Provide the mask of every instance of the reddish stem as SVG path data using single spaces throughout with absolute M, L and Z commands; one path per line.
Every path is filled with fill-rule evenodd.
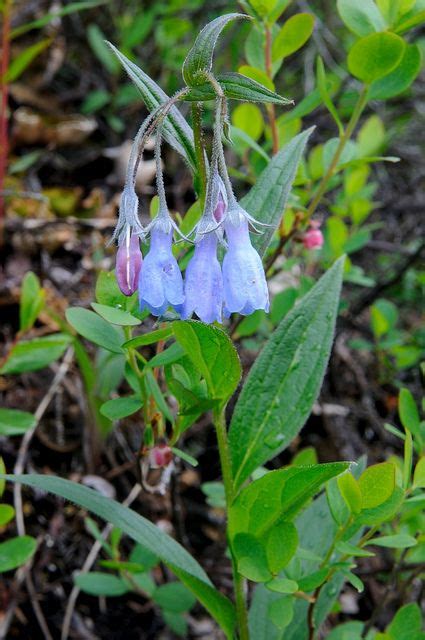
M 10 49 L 10 12 L 11 4 L 10 0 L 6 0 L 3 10 L 2 45 L 2 51 L 0 73 L 1 99 L 0 106 L 0 245 L 2 245 L 5 208 L 3 191 L 7 166 L 8 150 L 9 146 L 8 133 L 8 118 L 7 114 L 8 104 L 8 83 L 6 75 L 9 67 Z

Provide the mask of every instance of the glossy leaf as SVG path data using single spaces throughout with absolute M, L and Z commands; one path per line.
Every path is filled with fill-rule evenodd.
M 227 97 L 231 99 L 251 102 L 270 103 L 284 105 L 293 104 L 292 100 L 282 97 L 256 80 L 242 74 L 233 72 L 218 74 L 216 78 Z M 210 83 L 204 83 L 192 87 L 189 93 L 183 98 L 188 101 L 199 101 L 212 100 L 216 98 L 216 93 Z
M 36 425 L 36 417 L 30 413 L 14 409 L 0 408 L 0 435 L 7 436 L 21 435 Z
M 311 128 L 297 135 L 274 156 L 260 175 L 256 183 L 241 201 L 241 205 L 257 220 L 271 226 L 262 228 L 262 232 L 253 238 L 253 244 L 262 257 L 265 252 L 275 231 L 280 223 L 305 146 L 314 128 Z
M 135 326 L 141 324 L 141 320 L 137 318 L 127 311 L 106 305 L 97 303 L 92 303 L 91 305 L 96 312 L 104 319 L 109 323 L 121 326 Z
M 375 81 L 370 87 L 368 95 L 369 99 L 374 100 L 385 100 L 396 96 L 408 89 L 417 76 L 421 68 L 422 57 L 419 47 L 415 44 L 408 44 L 405 48 L 403 56 L 396 68 L 383 78 Z
M 0 544 L 0 574 L 17 568 L 25 564 L 33 555 L 37 547 L 37 541 L 31 537 L 26 535 L 13 538 L 1 543 Z
M 209 390 L 210 399 L 226 402 L 236 389 L 241 376 L 241 367 L 236 350 L 226 333 L 220 329 L 197 321 L 178 321 L 173 323 L 173 330 L 177 341 L 185 350 L 188 356 L 205 379 Z
M 373 0 L 361 0 L 361 3 L 357 0 L 337 0 L 337 7 L 340 17 L 348 28 L 358 36 L 365 36 L 371 33 L 376 32 L 384 31 L 387 27 L 386 23 L 381 13 Z
M 122 344 L 123 340 L 119 332 L 104 319 L 92 311 L 79 307 L 73 307 L 66 310 L 66 318 L 69 323 L 80 335 L 97 345 L 105 349 L 114 353 L 123 353 Z
M 39 278 L 34 273 L 30 271 L 25 276 L 22 282 L 20 305 L 20 331 L 28 331 L 33 325 L 44 305 L 45 296 L 45 292 L 40 286 Z
M 164 136 L 168 143 L 185 158 L 194 173 L 196 173 L 197 168 L 192 129 L 176 107 L 174 105 L 168 113 L 163 126 Z M 160 105 L 168 102 L 169 97 L 155 82 L 134 63 L 132 62 L 110 43 L 109 44 L 132 81 L 139 90 L 147 108 L 152 112 Z
M 38 475 L 32 475 L 2 476 L 7 480 L 51 492 L 73 502 L 81 507 L 90 511 L 119 529 L 163 561 L 195 595 L 226 632 L 228 638 L 232 637 L 234 622 L 234 612 L 233 607 L 229 600 L 217 591 L 202 568 L 184 548 L 152 523 L 132 510 L 106 497 L 91 489 L 58 477 Z
M 344 499 L 352 513 L 360 513 L 362 506 L 362 495 L 358 484 L 355 478 L 349 473 L 347 473 L 340 476 L 337 480 L 338 486 Z
M 393 493 L 395 486 L 395 465 L 387 462 L 374 465 L 366 469 L 360 477 L 358 483 L 361 492 L 362 504 L 362 509 L 371 509 L 380 505 L 386 501 Z
M 12 347 L 6 361 L 0 369 L 0 374 L 16 374 L 31 371 L 35 371 L 45 367 L 61 357 L 64 352 L 71 342 L 72 338 L 66 334 L 59 333 L 27 341 L 21 341 Z
M 402 38 L 392 33 L 385 32 L 372 34 L 358 40 L 350 50 L 347 61 L 349 70 L 357 79 L 369 84 L 385 76 L 395 69 L 400 62 L 404 54 L 405 44 Z
M 272 58 L 273 62 L 284 59 L 298 50 L 307 42 L 313 32 L 314 24 L 314 18 L 312 14 L 306 13 L 299 13 L 290 17 L 281 28 L 273 43 L 272 50 Z
M 289 563 L 296 551 L 298 544 L 298 536 L 296 528 L 293 523 L 284 521 L 273 527 L 267 536 L 265 542 L 265 548 L 268 566 L 273 575 L 277 574 Z
M 184 80 L 188 86 L 193 86 L 205 82 L 205 73 L 209 73 L 212 68 L 213 53 L 218 39 L 224 27 L 231 21 L 238 19 L 246 19 L 247 15 L 235 13 L 231 13 L 220 16 L 206 25 L 198 35 L 193 46 L 189 52 L 184 62 L 182 72 Z
M 332 343 L 343 271 L 344 259 L 340 259 L 334 265 L 298 304 L 285 317 L 272 335 L 251 369 L 235 408 L 230 427 L 229 440 L 235 483 L 237 487 L 259 466 L 274 457 L 286 447 L 300 430 L 308 416 L 319 391 L 327 365 Z

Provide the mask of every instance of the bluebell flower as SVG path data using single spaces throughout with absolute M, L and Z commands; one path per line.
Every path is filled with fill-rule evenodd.
M 172 306 L 179 314 L 182 309 L 184 300 L 183 279 L 178 264 L 172 253 L 173 224 L 167 211 L 160 213 L 150 226 L 151 241 L 149 251 L 144 260 L 139 280 L 139 301 L 141 310 L 148 309 L 154 315 L 159 316 L 164 314 L 168 307 Z
M 187 266 L 185 276 L 185 301 L 182 313 L 182 319 L 190 318 L 194 312 L 204 323 L 211 323 L 215 321 L 222 322 L 223 290 L 223 284 L 220 264 L 217 258 L 217 236 L 213 231 L 200 237 L 196 242 L 194 254 Z
M 227 240 L 228 248 L 223 261 L 223 277 L 225 313 L 227 317 L 232 313 L 236 312 L 247 316 L 256 310 L 262 309 L 268 312 L 269 308 L 269 297 L 264 269 L 261 258 L 251 243 L 248 224 L 250 216 L 234 201 L 231 205 L 224 222 L 224 227 Z
M 124 295 L 131 296 L 137 290 L 140 273 L 142 266 L 142 254 L 140 248 L 140 243 L 139 236 L 128 229 L 126 236 L 124 240 L 118 249 L 116 259 L 116 278 L 120 289 Z

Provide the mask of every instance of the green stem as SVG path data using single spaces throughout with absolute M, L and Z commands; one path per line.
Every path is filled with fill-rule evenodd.
M 205 202 L 207 178 L 205 159 L 205 153 L 203 140 L 202 123 L 202 103 L 193 102 L 192 105 L 192 121 L 194 136 L 194 142 L 198 168 L 198 177 L 199 198 L 202 210 Z
M 142 402 L 142 407 L 145 426 L 147 426 L 150 421 L 149 414 L 148 400 L 145 387 L 142 373 L 139 368 L 137 361 L 137 356 L 142 357 L 134 348 L 130 347 L 127 350 L 127 360 L 138 381 L 140 393 L 140 397 Z M 126 341 L 129 341 L 132 337 L 132 332 L 131 327 L 124 327 Z M 146 360 L 142 359 L 145 363 Z
M 214 423 L 216 430 L 219 453 L 224 485 L 227 509 L 227 511 L 235 498 L 231 461 L 230 452 L 228 444 L 225 414 L 225 409 L 223 408 L 214 412 Z M 237 569 L 235 559 L 232 557 L 232 566 L 237 618 L 239 635 L 240 640 L 249 640 L 248 617 L 244 591 L 244 580 Z
M 344 134 L 340 137 L 339 142 L 331 163 L 328 169 L 323 177 L 315 194 L 307 210 L 306 217 L 307 221 L 312 216 L 320 202 L 327 188 L 328 184 L 334 173 L 344 149 L 352 134 L 367 103 L 368 86 L 364 86 L 361 91 L 351 117 Z

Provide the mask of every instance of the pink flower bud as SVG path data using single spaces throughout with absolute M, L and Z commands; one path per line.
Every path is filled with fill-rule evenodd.
M 304 247 L 309 250 L 319 249 L 323 246 L 324 240 L 323 235 L 320 229 L 316 228 L 311 228 L 304 233 L 303 241 Z
M 172 460 L 173 454 L 171 448 L 167 444 L 163 443 L 155 446 L 150 450 L 149 455 L 149 463 L 152 468 L 159 468 L 168 466 Z
M 215 219 L 217 223 L 220 223 L 224 218 L 226 214 L 228 205 L 226 192 L 224 184 L 221 178 L 218 176 L 218 198 L 216 206 L 213 214 Z
M 142 266 L 142 255 L 140 249 L 139 237 L 134 233 L 130 236 L 126 236 L 124 240 L 118 249 L 116 260 L 116 276 L 118 284 L 123 294 L 130 297 L 137 289 L 140 271 Z

